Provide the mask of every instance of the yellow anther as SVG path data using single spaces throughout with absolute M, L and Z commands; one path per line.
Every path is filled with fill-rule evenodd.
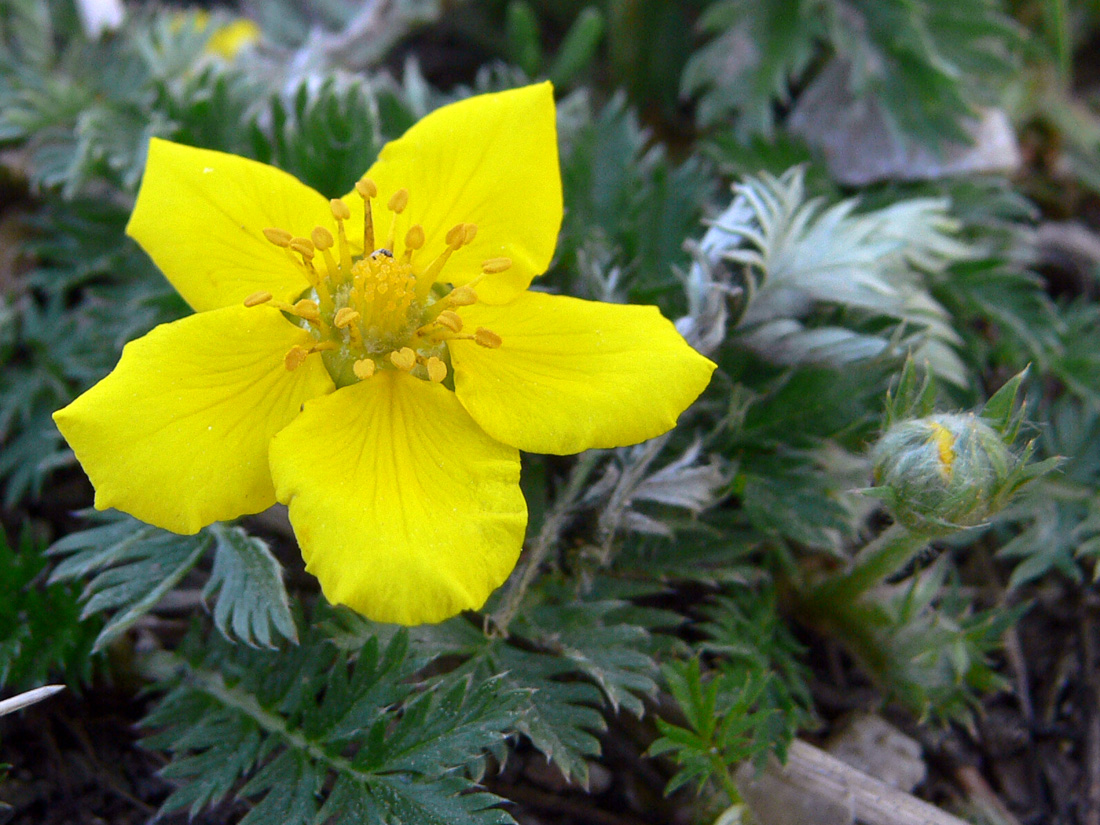
M 261 291 L 248 296 L 244 300 L 244 307 L 252 307 L 257 306 L 272 300 L 273 295 L 269 292 Z
M 346 203 L 342 200 L 337 198 L 330 200 L 330 207 L 333 217 L 338 220 L 347 220 L 350 216 L 350 210 Z
M 284 359 L 285 368 L 289 371 L 293 371 L 303 364 L 310 353 L 305 348 L 296 345 L 287 352 Z
M 477 344 L 483 347 L 492 349 L 499 348 L 502 344 L 502 340 L 500 336 L 493 332 L 485 328 L 479 327 L 474 334 L 473 339 Z
M 289 242 L 289 248 L 298 253 L 307 259 L 311 259 L 314 255 L 314 245 L 312 241 L 306 238 L 296 237 Z
M 481 267 L 484 274 L 494 274 L 506 271 L 512 266 L 512 260 L 507 257 L 497 257 L 483 261 Z
M 436 320 L 439 324 L 456 333 L 461 331 L 463 324 L 461 317 L 452 310 L 443 310 Z
M 333 322 L 336 327 L 342 329 L 349 326 L 361 317 L 359 312 L 349 307 L 342 307 L 334 316 Z
M 367 358 L 355 361 L 352 367 L 354 375 L 361 380 L 365 380 L 371 377 L 376 372 L 376 363 L 371 359 Z
M 431 355 L 424 364 L 429 378 L 432 382 L 439 383 L 443 381 L 447 375 L 447 367 L 445 363 L 437 357 Z
M 293 237 L 292 234 L 284 230 L 276 228 L 266 228 L 261 231 L 267 240 L 273 244 L 280 247 L 288 247 Z
M 320 320 L 320 315 L 319 308 L 316 303 L 308 299 L 301 299 L 293 305 L 293 311 L 296 316 L 308 321 L 316 322 Z
M 392 364 L 397 368 L 406 372 L 410 371 L 416 366 L 416 354 L 410 347 L 404 347 L 399 350 L 390 353 L 389 358 Z
M 455 288 L 446 296 L 445 300 L 452 306 L 468 306 L 477 303 L 477 295 L 473 288 L 464 285 Z
M 377 196 L 377 187 L 373 180 L 365 176 L 355 184 L 355 188 L 358 194 L 365 199 L 373 198 Z
M 464 243 L 465 235 L 465 224 L 457 224 L 448 231 L 445 237 L 445 241 L 449 247 L 458 248 Z
M 335 241 L 331 233 L 327 229 L 318 226 L 313 229 L 311 233 L 312 242 L 316 248 L 323 251 L 332 248 L 334 245 Z
M 407 207 L 409 199 L 409 193 L 407 189 L 402 188 L 395 192 L 388 201 L 387 208 L 394 213 L 399 214 Z
M 418 224 L 414 224 L 407 232 L 405 238 L 405 246 L 407 250 L 417 250 L 423 247 L 425 240 L 425 233 L 423 227 Z
M 464 231 L 463 240 L 462 242 L 464 245 L 472 242 L 476 236 L 478 229 L 477 224 L 468 223 L 463 225 Z

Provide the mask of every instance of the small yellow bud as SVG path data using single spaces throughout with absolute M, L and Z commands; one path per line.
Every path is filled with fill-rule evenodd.
M 1013 475 L 1021 461 L 1009 448 L 1002 437 L 982 419 L 972 414 L 943 414 L 901 421 L 888 429 L 873 449 L 871 455 L 877 489 L 897 520 L 911 529 L 938 532 L 979 524 L 1002 507 L 1013 485 Z

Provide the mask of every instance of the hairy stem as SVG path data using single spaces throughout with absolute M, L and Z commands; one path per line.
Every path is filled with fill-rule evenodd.
M 905 566 L 929 541 L 929 535 L 918 531 L 912 531 L 898 524 L 894 524 L 857 554 L 850 570 L 832 577 L 810 589 L 809 599 L 821 605 L 831 602 L 849 603 Z
M 589 477 L 600 461 L 602 455 L 595 450 L 582 453 L 573 467 L 566 486 L 547 515 L 537 537 L 523 556 L 516 570 L 505 585 L 505 591 L 498 610 L 487 621 L 501 636 L 506 634 L 509 625 L 517 612 L 527 590 L 533 582 L 550 551 L 558 544 L 561 534 L 568 525 L 575 513 L 576 507 L 586 488 Z

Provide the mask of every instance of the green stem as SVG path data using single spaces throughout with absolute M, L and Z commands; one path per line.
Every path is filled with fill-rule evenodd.
M 832 577 L 811 589 L 809 595 L 810 600 L 819 604 L 837 601 L 849 603 L 905 566 L 929 541 L 929 534 L 910 530 L 898 524 L 894 524 L 868 545 L 857 555 L 850 570 Z
M 1060 79 L 1064 87 L 1068 87 L 1071 79 L 1072 69 L 1072 47 L 1069 26 L 1069 17 L 1066 6 L 1066 0 L 1045 0 L 1044 7 L 1051 44 Z
M 718 754 L 711 755 L 711 773 L 718 778 L 720 784 L 730 800 L 731 805 L 738 805 L 742 803 L 742 799 L 739 791 L 731 775 L 731 767 L 727 765 Z
M 490 618 L 491 625 L 503 635 L 517 612 L 527 590 L 535 578 L 548 554 L 557 544 L 561 534 L 573 516 L 577 504 L 586 489 L 587 480 L 602 458 L 600 451 L 588 451 L 581 455 L 573 467 L 566 487 L 545 519 L 538 535 L 528 551 L 524 554 L 516 571 L 505 586 L 505 590 L 500 606 Z

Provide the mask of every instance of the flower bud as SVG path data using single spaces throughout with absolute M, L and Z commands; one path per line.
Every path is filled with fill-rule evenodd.
M 1022 481 L 1023 460 L 1006 445 L 1004 437 L 981 418 L 973 414 L 934 414 L 926 417 L 901 421 L 888 429 L 873 449 L 871 456 L 876 487 L 872 492 L 883 499 L 897 521 L 914 531 L 942 533 L 979 524 L 1000 509 Z

